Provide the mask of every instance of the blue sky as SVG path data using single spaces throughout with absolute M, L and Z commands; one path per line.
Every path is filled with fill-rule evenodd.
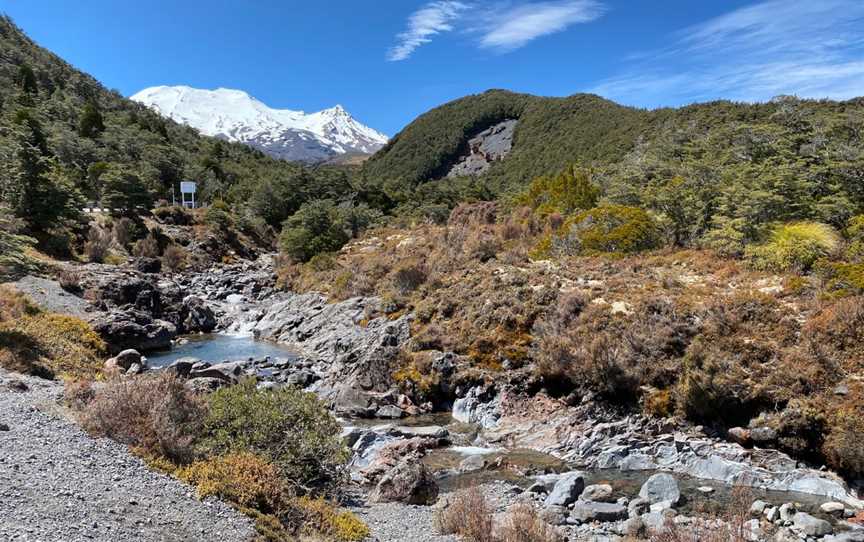
M 8 14 L 36 41 L 127 96 L 149 86 L 183 84 L 201 88 L 242 88 L 272 107 L 314 111 L 340 103 L 364 123 L 391 135 L 419 114 L 450 99 L 496 87 L 556 97 L 581 92 L 595 92 L 619 102 L 644 107 L 677 105 L 717 98 L 756 101 L 782 94 L 816 97 L 846 98 L 864 94 L 864 0 L 695 1 L 691 0 L 431 0 L 328 0 L 316 2 L 285 0 L 201 0 L 132 2 L 121 0 L 0 0 L 0 10 Z

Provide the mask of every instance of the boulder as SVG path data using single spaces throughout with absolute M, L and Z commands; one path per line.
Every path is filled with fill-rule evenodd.
M 769 504 L 761 500 L 755 500 L 751 505 L 749 510 L 750 514 L 757 517 L 763 515 L 765 510 L 768 505 Z
M 375 414 L 377 418 L 392 419 L 397 419 L 401 418 L 405 416 L 405 412 L 400 408 L 394 405 L 386 405 L 377 409 Z
M 408 504 L 427 505 L 433 504 L 437 500 L 439 489 L 432 475 L 423 463 L 409 458 L 405 458 L 383 475 L 370 495 L 370 501 L 379 503 L 392 502 L 400 502 Z
M 750 438 L 754 444 L 761 445 L 768 445 L 774 443 L 777 438 L 776 430 L 769 427 L 758 427 L 750 430 Z
M 184 299 L 182 304 L 181 317 L 182 327 L 186 333 L 201 332 L 208 333 L 214 330 L 217 325 L 217 321 L 214 312 L 201 298 L 194 296 L 189 296 Z
M 220 378 L 204 377 L 197 377 L 187 380 L 184 384 L 185 388 L 195 393 L 208 393 L 228 385 L 228 382 Z
M 178 377 L 183 378 L 188 377 L 196 363 L 201 362 L 197 358 L 186 357 L 176 360 L 163 369 L 167 371 L 173 371 Z
M 822 540 L 822 542 L 864 542 L 864 529 L 858 529 L 830 535 L 826 535 Z
M 779 519 L 785 522 L 789 522 L 793 521 L 793 518 L 796 513 L 796 509 L 793 503 L 785 503 L 779 507 Z
M 579 501 L 574 504 L 571 517 L 582 522 L 611 522 L 628 518 L 628 511 L 625 506 L 615 503 Z
M 666 473 L 658 473 L 650 477 L 642 486 L 638 496 L 648 500 L 650 504 L 654 504 L 666 501 L 670 502 L 673 506 L 680 500 L 680 491 L 677 480 L 671 475 Z
M 147 274 L 155 274 L 160 272 L 162 268 L 162 263 L 158 258 L 144 257 L 140 257 L 135 260 L 135 267 L 137 271 Z
M 792 519 L 794 528 L 799 531 L 809 536 L 820 537 L 832 533 L 832 528 L 829 522 L 812 516 L 804 512 L 796 512 Z
M 835 502 L 829 502 L 823 503 L 820 507 L 821 511 L 828 514 L 838 517 L 843 516 L 845 510 L 845 506 L 843 503 Z
M 628 507 L 629 517 L 637 517 L 647 513 L 650 511 L 650 502 L 646 498 L 638 497 L 629 502 Z
M 310 371 L 306 370 L 301 370 L 290 373 L 284 382 L 289 385 L 301 388 L 305 388 L 317 380 L 317 375 Z
M 612 485 L 604 484 L 593 484 L 585 487 L 579 499 L 584 501 L 603 502 L 614 502 Z
M 585 487 L 583 472 L 571 472 L 563 475 L 555 484 L 545 501 L 545 506 L 566 506 L 576 501 L 581 494 Z
M 189 378 L 211 378 L 220 379 L 229 383 L 237 383 L 243 374 L 243 368 L 244 364 L 241 362 L 228 362 L 212 365 L 206 368 L 198 369 L 192 368 L 189 374 Z
M 727 435 L 730 440 L 739 444 L 743 446 L 749 446 L 751 443 L 751 435 L 749 430 L 739 427 L 733 427 L 727 431 Z
M 154 319 L 143 311 L 132 309 L 104 313 L 94 319 L 92 323 L 93 328 L 105 341 L 112 352 L 118 353 L 128 349 L 135 349 L 139 351 L 146 351 L 166 349 L 170 348 L 172 339 L 177 336 L 177 329 L 172 323 L 162 320 Z
M 479 471 L 484 469 L 486 467 L 487 463 L 486 459 L 481 455 L 471 455 L 461 461 L 459 467 L 459 472 L 463 473 Z

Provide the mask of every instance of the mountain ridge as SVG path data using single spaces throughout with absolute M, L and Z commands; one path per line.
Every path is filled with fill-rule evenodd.
M 320 111 L 309 113 L 299 110 L 271 108 L 245 91 L 220 87 L 214 90 L 200 89 L 183 85 L 171 86 L 164 85 L 145 88 L 129 98 L 146 106 L 163 116 L 196 129 L 202 134 L 248 145 L 277 158 L 305 162 L 324 162 L 345 154 L 373 154 L 388 142 L 387 136 L 359 122 L 340 104 Z

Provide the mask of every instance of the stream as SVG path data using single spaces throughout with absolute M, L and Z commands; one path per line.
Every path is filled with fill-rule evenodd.
M 637 497 L 641 486 L 656 470 L 584 470 L 556 457 L 536 450 L 488 446 L 483 440 L 481 428 L 477 425 L 458 422 L 446 411 L 388 421 L 379 419 L 339 419 L 345 429 L 356 428 L 386 432 L 388 428 L 401 427 L 433 430 L 440 427 L 447 430 L 450 445 L 430 450 L 422 460 L 434 474 L 443 493 L 449 492 L 462 488 L 497 481 L 502 481 L 526 489 L 535 483 L 535 476 L 577 470 L 585 471 L 585 484 L 610 484 L 616 495 L 631 498 Z M 155 353 L 147 358 L 150 368 L 161 368 L 183 357 L 192 357 L 212 363 L 262 358 L 297 359 L 297 353 L 292 349 L 248 336 L 209 334 L 183 338 L 169 351 Z M 678 510 L 684 513 L 721 513 L 731 501 L 733 488 L 725 484 L 675 474 L 682 492 L 683 502 Z M 819 506 L 830 499 L 803 493 L 751 489 L 752 496 L 777 506 L 786 502 L 796 502 L 801 510 L 826 519 L 832 519 L 819 511 Z M 361 463 L 353 468 L 363 468 Z

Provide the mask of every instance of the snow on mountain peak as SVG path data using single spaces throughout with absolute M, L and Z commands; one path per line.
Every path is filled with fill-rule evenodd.
M 145 89 L 130 97 L 162 115 L 192 127 L 207 135 L 247 144 L 278 158 L 311 162 L 323 161 L 347 153 L 371 154 L 381 148 L 388 140 L 387 136 L 358 122 L 340 105 L 314 113 L 284 109 L 273 109 L 241 90 L 221 88 L 206 90 L 182 86 L 156 86 Z

